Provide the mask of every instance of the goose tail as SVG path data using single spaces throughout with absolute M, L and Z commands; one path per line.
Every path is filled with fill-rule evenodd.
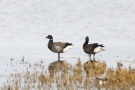
M 66 43 L 65 42 L 66 46 L 63 50 L 63 53 L 72 48 L 73 48 L 73 44 L 71 43 Z
M 98 46 L 102 47 L 106 47 L 102 44 L 98 45 Z

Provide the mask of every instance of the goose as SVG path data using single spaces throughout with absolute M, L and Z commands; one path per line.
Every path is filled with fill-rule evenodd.
M 72 43 L 65 42 L 67 43 L 59 42 L 53 42 L 53 36 L 51 35 L 47 35 L 49 36 L 45 37 L 49 39 L 48 46 L 48 47 L 52 52 L 57 53 L 58 53 L 58 61 L 60 61 L 60 53 L 64 53 L 68 50 L 72 48 L 73 48 L 73 47 Z
M 99 45 L 98 43 L 87 44 L 89 43 L 89 37 L 87 35 L 85 38 L 85 43 L 84 41 L 83 48 L 84 52 L 90 55 L 90 61 L 91 59 L 91 54 L 93 54 L 93 58 L 95 61 L 95 54 L 104 50 L 106 50 L 102 48 L 106 46 L 102 46 L 104 45 L 102 44 Z

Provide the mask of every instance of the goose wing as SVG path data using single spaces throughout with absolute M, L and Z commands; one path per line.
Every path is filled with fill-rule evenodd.
M 85 47 L 85 51 L 89 53 L 95 49 L 98 45 L 98 43 L 91 43 L 93 44 L 89 44 Z
M 67 45 L 65 43 L 59 42 L 54 42 L 54 46 L 58 46 L 62 48 L 63 48 Z
M 58 52 L 62 52 L 64 47 L 66 46 L 66 44 L 61 42 L 54 42 L 53 45 L 53 49 L 54 49 Z

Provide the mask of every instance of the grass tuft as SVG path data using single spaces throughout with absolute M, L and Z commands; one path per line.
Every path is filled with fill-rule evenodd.
M 39 62 L 34 63 L 34 64 L 24 62 L 19 65 L 23 65 L 27 66 L 26 70 L 21 72 L 14 72 L 9 75 L 7 81 L 3 84 L 4 86 L 0 88 L 0 90 L 48 90 L 52 89 L 65 90 L 78 90 L 84 89 L 82 90 L 97 89 L 109 89 L 114 90 L 118 89 L 123 90 L 134 90 L 135 88 L 135 69 L 134 69 L 130 66 L 127 68 L 125 68 L 121 62 L 118 62 L 117 64 L 117 68 L 107 68 L 107 65 L 105 61 L 88 61 L 83 64 L 80 59 L 80 58 L 77 59 L 77 63 L 75 65 L 71 65 L 70 63 L 64 61 L 56 62 L 52 62 L 46 70 L 45 65 L 43 60 Z

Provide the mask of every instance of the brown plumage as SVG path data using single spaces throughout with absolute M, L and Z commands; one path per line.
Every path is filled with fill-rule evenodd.
M 94 50 L 92 50 L 98 46 L 98 44 L 96 43 L 92 43 L 94 44 L 89 44 L 84 47 L 86 53 L 88 54 L 92 53 L 90 54 L 94 54 Z
M 87 37 L 89 36 L 85 37 L 85 41 L 83 45 L 83 48 L 84 52 L 90 55 L 90 61 L 91 59 L 91 54 L 93 54 L 93 57 L 95 61 L 95 54 L 99 52 L 104 50 L 103 47 L 104 47 L 103 44 L 99 45 L 98 43 L 87 44 L 89 43 L 89 37 Z
M 48 46 L 48 48 L 53 52 L 58 53 L 58 61 L 60 61 L 60 53 L 64 53 L 65 52 L 69 49 L 73 47 L 72 44 L 73 43 L 69 43 L 57 42 L 53 42 L 53 38 L 52 35 L 47 35 L 49 36 L 45 37 L 49 39 Z
M 66 47 L 66 43 L 58 42 L 54 42 L 53 45 L 52 49 L 50 50 L 57 53 L 63 53 L 63 47 L 64 49 Z

